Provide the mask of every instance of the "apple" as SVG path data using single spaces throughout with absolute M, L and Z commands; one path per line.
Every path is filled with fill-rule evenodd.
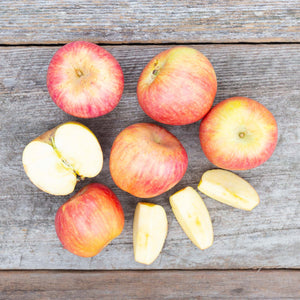
M 150 203 L 141 202 L 137 204 L 134 216 L 133 227 L 133 244 L 135 261 L 144 264 L 149 265 L 154 262 L 159 255 L 162 249 L 167 235 L 168 225 L 166 213 L 162 206 Z
M 186 151 L 178 139 L 165 129 L 157 125 L 146 123 L 138 123 L 125 128 L 116 138 L 111 149 L 110 160 L 110 170 L 112 178 L 118 187 L 127 192 L 137 197 L 144 198 L 148 198 L 160 195 L 170 189 L 178 183 L 185 174 L 188 164 L 188 159 Z
M 139 79 L 137 87 L 137 95 L 139 103 L 145 113 L 153 119 L 164 124 L 175 125 L 183 125 L 193 123 L 205 116 L 212 106 L 217 90 L 217 81 L 214 69 L 209 60 L 200 52 L 190 47 L 182 46 L 178 46 L 162 52 L 155 56 L 147 65 L 142 72 Z
M 71 193 L 74 189 L 78 179 L 84 179 L 84 177 L 95 177 L 101 171 L 103 163 L 103 156 L 101 147 L 95 135 L 85 126 L 77 122 L 67 122 L 56 127 L 48 131 L 32 141 L 24 148 L 22 160 L 25 172 L 28 176 L 32 183 L 45 192 L 55 195 L 66 195 Z
M 82 118 L 92 118 L 104 115 L 111 111 L 116 107 L 120 100 L 122 95 L 124 84 L 124 78 L 122 70 L 117 60 L 107 51 L 103 48 L 95 44 L 84 41 L 77 41 L 65 45 L 56 52 L 50 62 L 47 75 L 47 85 L 49 93 L 54 102 L 64 111 L 71 115 Z
M 76 255 L 84 257 L 91 257 L 96 255 L 107 245 L 114 239 L 120 235 L 124 226 L 124 215 L 122 207 L 116 195 L 106 186 L 98 183 L 93 183 L 84 187 L 76 194 L 72 197 L 58 209 L 55 219 L 55 228 L 58 237 L 65 249 Z
M 277 125 L 275 119 L 270 111 L 257 101 L 243 97 L 234 97 L 225 100 L 216 105 L 205 117 L 201 122 L 199 132 L 200 142 L 204 153 L 211 162 L 220 168 L 232 170 L 245 170 L 257 167 L 270 158 L 276 146 L 278 133 Z
M 212 224 L 209 213 L 207 209 L 205 204 L 199 194 L 191 187 L 187 187 L 177 192 L 170 197 L 170 203 L 175 216 L 177 220 L 186 234 L 195 245 L 202 250 L 206 249 L 213 244 L 213 229 Z
M 205 172 L 202 177 L 198 186 L 198 188 L 201 192 L 214 199 L 221 202 L 234 207 L 237 208 L 250 211 L 259 204 L 259 197 L 257 193 L 253 187 L 246 181 L 237 175 L 229 171 L 218 169 L 210 170 Z

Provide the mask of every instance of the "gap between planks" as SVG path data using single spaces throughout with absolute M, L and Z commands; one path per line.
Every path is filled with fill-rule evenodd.
M 300 45 L 300 42 L 289 42 L 263 41 L 259 42 L 255 41 L 251 42 L 250 41 L 244 42 L 186 42 L 168 42 L 164 43 L 162 42 L 158 43 L 152 42 L 147 43 L 143 42 L 139 43 L 140 42 L 116 42 L 94 41 L 96 42 L 90 41 L 98 45 L 109 46 L 150 46 L 148 47 L 155 46 L 174 46 L 179 45 L 192 46 L 219 45 L 258 45 Z M 41 43 L 19 44 L 7 44 L 9 43 L 0 44 L 0 47 L 6 48 L 13 47 L 43 47 L 60 47 L 68 43 L 73 42 L 78 40 L 72 40 L 63 42 L 56 43 L 52 43 L 46 44 L 48 43 L 39 44 Z

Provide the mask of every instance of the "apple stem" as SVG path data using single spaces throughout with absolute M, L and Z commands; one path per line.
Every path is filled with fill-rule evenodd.
M 152 74 L 155 76 L 158 74 L 159 70 L 160 69 L 156 69 L 154 70 L 153 70 Z
M 240 132 L 239 135 L 240 138 L 244 138 L 245 137 L 245 133 L 244 132 Z
M 78 174 L 76 175 L 78 175 L 77 180 L 77 182 L 81 181 L 85 179 L 85 177 Z
M 79 78 L 83 76 L 83 72 L 79 69 L 75 69 L 75 72 L 76 74 Z

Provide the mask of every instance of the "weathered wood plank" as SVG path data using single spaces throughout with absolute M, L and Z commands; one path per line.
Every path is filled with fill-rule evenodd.
M 8 300 L 13 299 L 31 300 L 38 299 L 110 299 L 199 299 L 203 297 L 207 299 L 300 299 L 300 293 L 299 285 L 300 279 L 300 271 L 270 270 L 258 271 L 118 271 L 84 272 L 30 271 L 0 271 L 0 299 Z
M 213 167 L 203 155 L 198 138 L 199 122 L 188 126 L 164 126 L 180 139 L 187 150 L 189 158 L 188 172 L 175 188 L 163 195 L 150 200 L 163 205 L 167 213 L 169 224 L 169 232 L 162 254 L 154 264 L 146 268 L 159 269 L 194 269 L 207 268 L 211 269 L 254 268 L 300 268 L 300 195 L 299 191 L 300 133 L 299 100 L 300 56 L 299 45 L 204 45 L 195 47 L 208 56 L 215 68 L 218 79 L 218 91 L 215 104 L 228 97 L 240 95 L 256 99 L 272 111 L 279 125 L 279 143 L 271 159 L 256 169 L 237 173 L 249 181 L 257 190 L 261 198 L 261 203 L 252 213 L 234 209 L 203 196 L 212 217 L 215 234 L 214 246 L 202 252 L 191 244 L 179 226 L 168 203 L 168 195 L 187 185 L 196 187 L 203 172 Z M 89 182 L 101 182 L 112 188 L 118 196 L 124 208 L 126 221 L 123 233 L 98 255 L 91 259 L 77 257 L 63 249 L 55 234 L 54 219 L 57 209 L 69 197 L 57 197 L 41 192 L 30 183 L 23 170 L 21 162 L 22 151 L 26 144 L 41 133 L 63 122 L 74 119 L 63 112 L 51 101 L 46 88 L 47 66 L 57 47 L 10 47 L 0 48 L 0 156 L 1 177 L 0 200 L 0 269 L 144 269 L 143 265 L 134 262 L 132 247 L 132 220 L 135 207 L 139 200 L 118 189 L 111 179 L 108 168 L 109 154 L 114 138 L 125 127 L 136 122 L 151 121 L 139 107 L 136 97 L 136 84 L 141 71 L 152 56 L 168 47 L 122 46 L 106 47 L 119 60 L 125 75 L 125 89 L 121 102 L 115 110 L 106 116 L 89 120 L 78 120 L 91 128 L 97 135 L 104 151 L 104 169 L 97 177 L 79 184 L 76 190 Z
M 300 41 L 300 5 L 299 0 L 270 0 L 240 1 L 236 0 L 224 1 L 213 0 L 204 2 L 195 0 L 183 1 L 178 0 L 164 1 L 156 1 L 141 0 L 137 1 L 127 0 L 117 1 L 109 0 L 80 1 L 68 0 L 63 1 L 57 0 L 46 0 L 34 1 L 2 0 L 0 8 L 0 44 L 25 44 L 64 43 L 75 40 L 86 40 L 101 43 L 158 43 L 175 42 L 179 43 L 188 42 L 192 43 L 217 42 L 291 42 Z

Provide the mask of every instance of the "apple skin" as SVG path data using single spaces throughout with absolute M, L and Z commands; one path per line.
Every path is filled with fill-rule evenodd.
M 124 215 L 122 207 L 116 195 L 106 186 L 98 183 L 93 183 L 86 186 L 61 206 L 57 212 L 55 219 L 55 226 L 57 235 L 65 249 L 76 255 L 84 257 L 91 257 L 96 255 L 109 243 L 115 238 L 121 234 L 124 226 Z
M 178 139 L 165 129 L 157 125 L 148 123 L 138 123 L 125 128 L 116 138 L 111 149 L 110 160 L 110 170 L 112 178 L 118 187 L 127 192 L 137 197 L 144 198 L 149 198 L 157 196 L 167 191 L 177 184 L 185 174 L 188 164 L 188 157 L 184 148 Z
M 95 44 L 84 41 L 76 41 L 65 45 L 56 52 L 50 62 L 47 75 L 47 85 L 49 93 L 55 104 L 68 114 L 82 118 L 92 118 L 104 115 L 113 110 L 117 105 L 121 98 L 124 86 L 124 78 L 122 70 L 117 60 L 107 51 L 103 48 Z
M 155 56 L 147 65 L 142 72 L 139 79 L 137 87 L 137 95 L 139 103 L 145 113 L 153 119 L 161 123 L 172 125 L 183 125 L 193 123 L 203 118 L 210 109 L 213 103 L 217 89 L 217 81 L 215 72 L 209 60 L 200 52 L 190 47 L 182 46 L 178 46 L 162 52 Z
M 260 165 L 270 158 L 276 146 L 278 137 L 278 130 L 275 118 L 269 110 L 257 101 L 244 97 L 234 97 L 225 100 L 216 105 L 205 117 L 200 124 L 199 135 L 201 145 L 204 153 L 211 162 L 220 168 L 231 170 L 246 170 L 254 168 Z

